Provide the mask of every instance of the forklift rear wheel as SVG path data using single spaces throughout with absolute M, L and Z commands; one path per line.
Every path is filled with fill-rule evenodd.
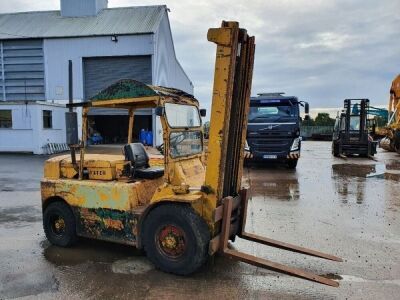
M 43 224 L 45 233 L 47 238 L 52 244 L 63 247 L 68 247 L 72 245 L 76 242 L 77 238 L 76 231 L 76 225 L 75 218 L 69 206 L 62 202 L 55 202 L 50 204 L 45 210 L 43 216 Z
M 148 258 L 152 261 L 154 265 L 162 271 L 179 275 L 186 275 L 194 272 L 205 263 L 208 257 L 208 247 L 210 239 L 210 233 L 207 225 L 203 219 L 189 206 L 176 204 L 167 204 L 158 207 L 151 211 L 145 220 L 143 234 L 143 245 Z
M 296 159 L 292 159 L 294 160 L 288 160 L 287 163 L 287 168 L 290 169 L 296 169 L 298 160 Z

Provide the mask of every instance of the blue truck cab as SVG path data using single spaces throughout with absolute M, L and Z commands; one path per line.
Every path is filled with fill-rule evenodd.
M 250 109 L 248 119 L 247 139 L 245 149 L 245 157 L 247 161 L 276 161 L 285 163 L 288 168 L 295 169 L 297 165 L 297 162 L 300 157 L 301 144 L 300 125 L 301 120 L 300 113 L 300 107 L 304 107 L 305 113 L 305 119 L 308 119 L 309 107 L 308 102 L 300 101 L 294 96 L 284 96 L 284 93 L 264 93 L 250 99 Z

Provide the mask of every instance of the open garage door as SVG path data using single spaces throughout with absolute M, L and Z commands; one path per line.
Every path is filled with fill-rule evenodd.
M 116 57 L 92 57 L 83 59 L 84 77 L 84 95 L 85 99 L 89 99 L 94 96 L 102 90 L 121 79 L 133 79 L 148 84 L 152 84 L 151 56 L 120 56 Z M 110 144 L 121 143 L 126 143 L 128 124 L 128 110 L 121 110 L 102 108 L 94 108 L 89 110 L 89 119 L 91 134 L 96 133 L 101 135 L 102 139 L 102 143 Z M 152 130 L 152 114 L 151 109 L 144 109 L 135 113 L 134 130 L 134 140 L 139 140 L 139 132 L 141 129 L 148 130 Z
M 126 144 L 128 135 L 128 128 L 129 116 L 121 115 L 89 115 L 89 138 L 92 138 L 94 134 L 100 135 L 101 139 L 101 144 Z M 144 129 L 144 130 L 148 131 L 148 130 L 152 131 L 152 119 L 150 115 L 135 115 L 134 121 L 133 142 L 140 142 L 140 130 Z M 96 138 L 90 141 L 96 143 Z

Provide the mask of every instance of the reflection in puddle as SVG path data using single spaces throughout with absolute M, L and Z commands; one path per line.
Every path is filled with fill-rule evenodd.
M 41 243 L 42 248 L 44 248 L 43 255 L 48 261 L 58 266 L 70 266 L 90 262 L 95 262 L 110 263 L 133 256 L 140 256 L 142 255 L 141 251 L 133 247 L 118 244 L 86 239 L 80 239 L 76 245 L 69 248 L 65 248 L 52 245 L 46 240 Z
M 336 165 L 332 165 L 332 177 L 334 181 L 335 188 L 340 196 L 342 203 L 348 203 L 351 198 L 355 196 L 355 202 L 358 204 L 362 204 L 364 198 L 365 182 L 367 175 L 375 172 L 375 165 L 364 165 L 342 164 L 338 164 Z
M 376 173 L 376 166 L 374 165 L 367 165 L 345 164 L 334 164 L 336 165 L 332 165 L 333 177 L 355 177 L 366 178 L 366 177 Z
M 388 160 L 384 162 L 386 163 L 386 169 L 389 170 L 400 170 L 400 160 Z
M 299 183 L 296 174 L 284 174 L 284 176 L 273 171 L 266 173 L 265 170 L 251 170 L 251 176 L 250 189 L 252 198 L 257 197 L 267 198 L 269 199 L 285 201 L 294 201 L 299 200 L 300 196 Z
M 384 179 L 386 170 L 385 165 L 381 164 L 375 165 L 367 165 L 345 164 L 337 164 L 332 166 L 332 177 L 334 181 L 335 188 L 340 196 L 343 203 L 348 203 L 350 198 L 353 196 L 355 197 L 355 202 L 359 204 L 363 203 L 365 191 L 366 179 L 369 178 L 379 178 Z

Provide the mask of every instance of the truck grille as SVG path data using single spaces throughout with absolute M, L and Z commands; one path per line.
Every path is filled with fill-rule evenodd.
M 291 138 L 255 138 L 253 139 L 248 139 L 248 143 L 250 148 L 253 153 L 254 151 L 261 152 L 272 152 L 272 153 L 285 151 L 285 152 L 289 151 L 291 144 L 293 139 Z

